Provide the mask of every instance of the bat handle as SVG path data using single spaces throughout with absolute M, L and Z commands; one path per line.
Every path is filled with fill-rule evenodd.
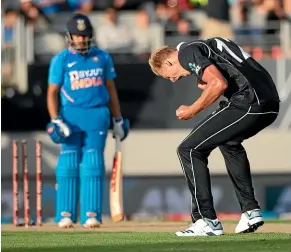
M 116 149 L 117 151 L 121 151 L 121 140 L 119 136 L 116 136 Z

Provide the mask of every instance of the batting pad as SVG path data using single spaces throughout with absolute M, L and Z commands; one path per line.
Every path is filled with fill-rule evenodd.
M 98 150 L 88 150 L 83 153 L 83 157 L 80 169 L 80 224 L 85 224 L 87 219 L 93 217 L 97 219 L 101 224 L 102 220 L 102 208 L 103 196 L 104 174 L 105 172 L 103 152 Z
M 70 217 L 73 222 L 76 222 L 77 216 L 78 193 L 79 189 L 79 161 L 80 159 L 78 153 L 75 151 L 65 151 L 60 154 L 57 165 L 56 170 L 56 178 L 57 182 L 56 189 L 56 212 L 55 221 L 58 222 L 65 217 Z

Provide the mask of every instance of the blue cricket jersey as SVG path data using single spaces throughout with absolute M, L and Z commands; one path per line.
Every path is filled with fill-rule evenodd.
M 96 47 L 92 47 L 86 55 L 84 55 L 75 52 L 70 49 L 66 49 L 61 52 L 52 58 L 50 65 L 48 83 L 58 85 L 60 86 L 61 100 L 61 106 L 63 107 L 90 108 L 104 106 L 109 102 L 109 94 L 106 87 L 106 81 L 114 79 L 116 75 L 112 59 L 108 53 Z

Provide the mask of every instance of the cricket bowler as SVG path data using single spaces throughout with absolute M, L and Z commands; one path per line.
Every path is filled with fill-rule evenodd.
M 191 214 L 193 223 L 183 231 L 176 232 L 176 236 L 217 236 L 223 234 L 223 228 L 221 223 L 217 218 L 213 202 L 208 164 L 208 157 L 214 148 L 219 147 L 225 161 L 227 171 L 236 193 L 241 209 L 242 214 L 238 224 L 235 229 L 235 233 L 246 233 L 256 231 L 258 227 L 264 224 L 259 205 L 255 197 L 253 188 L 249 161 L 245 150 L 241 142 L 253 136 L 274 122 L 279 112 L 279 96 L 272 78 L 266 70 L 240 47 L 232 41 L 218 37 L 202 40 L 198 40 L 188 43 L 181 42 L 176 48 L 164 47 L 153 53 L 149 59 L 149 63 L 154 73 L 173 82 L 192 74 L 196 75 L 198 82 L 198 87 L 203 90 L 201 95 L 193 104 L 180 106 L 176 111 L 176 116 L 181 120 L 188 120 L 223 96 L 227 101 L 221 101 L 219 108 L 198 124 L 176 149 L 191 194 L 192 204 Z
M 47 100 L 47 106 L 51 120 L 47 127 L 47 131 L 53 142 L 61 145 L 60 153 L 56 167 L 56 213 L 55 220 L 61 228 L 70 228 L 77 220 L 77 207 L 80 198 L 80 224 L 89 228 L 98 227 L 102 222 L 102 212 L 103 190 L 105 170 L 104 159 L 104 152 L 109 125 L 113 116 L 113 136 L 123 140 L 127 137 L 129 130 L 129 123 L 127 119 L 123 119 L 114 82 L 116 75 L 112 58 L 108 53 L 94 46 L 93 27 L 87 16 L 80 14 L 76 14 L 67 22 L 67 38 L 69 47 L 52 58 L 49 69 Z

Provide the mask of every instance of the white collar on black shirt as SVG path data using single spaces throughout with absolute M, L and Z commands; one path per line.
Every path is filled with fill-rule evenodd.
M 187 42 L 182 42 L 178 44 L 176 48 L 177 50 L 178 52 L 179 50 L 182 45 L 183 44 Z

